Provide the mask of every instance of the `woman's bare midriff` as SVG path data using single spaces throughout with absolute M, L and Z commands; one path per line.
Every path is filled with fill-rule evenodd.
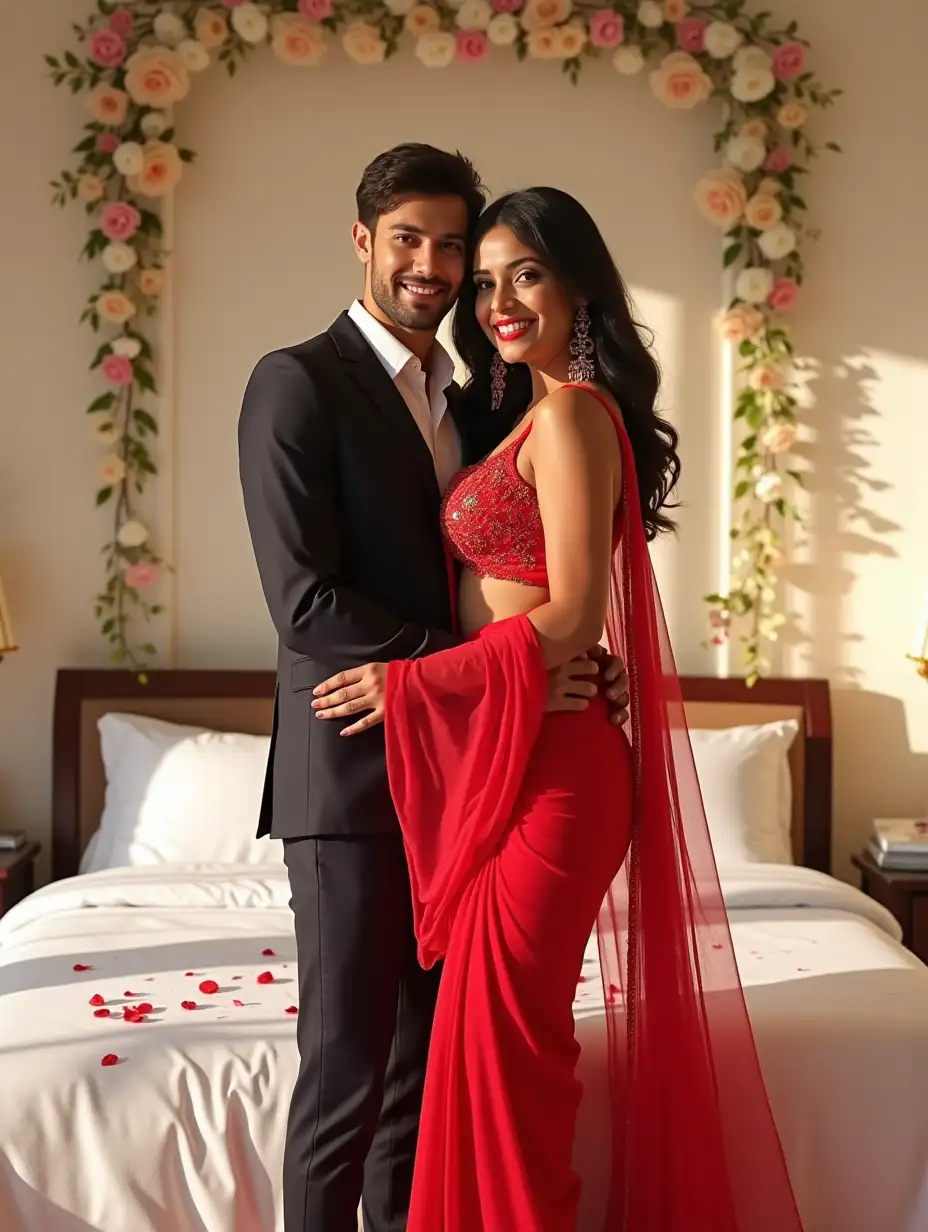
M 515 616 L 525 614 L 548 602 L 549 596 L 547 589 L 504 580 L 480 577 L 467 568 L 462 571 L 459 594 L 459 616 L 462 632 L 466 635 L 472 635 L 487 625 Z

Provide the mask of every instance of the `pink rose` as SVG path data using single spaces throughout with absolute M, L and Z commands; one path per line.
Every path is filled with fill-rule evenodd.
M 111 383 L 118 386 L 127 386 L 133 383 L 133 373 L 131 360 L 125 356 L 111 354 L 105 358 L 102 364 L 102 371 L 107 380 Z
M 298 0 L 298 8 L 301 14 L 311 21 L 320 22 L 332 16 L 334 8 L 333 0 Z
M 110 68 L 119 66 L 125 58 L 127 53 L 127 47 L 124 38 L 114 30 L 103 28 L 96 30 L 90 35 L 88 57 L 98 65 L 102 67 Z
M 624 17 L 620 14 L 611 9 L 599 9 L 592 14 L 589 24 L 589 38 L 592 46 L 603 48 L 612 48 L 622 43 L 624 38 Z
M 141 222 L 141 214 L 135 206 L 127 202 L 118 201 L 108 203 L 102 210 L 100 218 L 100 228 L 108 239 L 115 242 L 123 242 L 131 239 L 138 229 Z
M 791 155 L 787 149 L 781 147 L 770 152 L 763 165 L 764 170 L 777 174 L 787 171 L 791 165 Z
M 524 0 L 491 0 L 491 6 L 495 13 L 515 13 L 520 11 L 524 4 Z
M 770 307 L 776 311 L 788 311 L 793 308 L 798 297 L 799 289 L 797 282 L 793 278 L 783 277 L 776 279 L 767 301 Z
M 772 57 L 772 69 L 776 78 L 781 81 L 790 81 L 798 77 L 805 67 L 805 50 L 802 44 L 793 42 L 783 45 L 777 48 Z
M 95 144 L 97 151 L 108 154 L 112 154 L 117 149 L 120 144 L 120 137 L 115 133 L 102 133 L 97 136 Z
M 459 61 L 467 63 L 476 63 L 482 61 L 487 55 L 489 51 L 489 41 L 485 33 L 479 30 L 464 30 L 457 33 L 455 51 L 456 57 Z
M 690 53 L 698 53 L 704 51 L 704 38 L 707 22 L 697 17 L 691 17 L 681 20 L 676 27 L 676 39 L 677 47 Z
M 157 581 L 158 573 L 157 567 L 149 562 L 140 562 L 126 566 L 124 573 L 124 578 L 127 586 L 137 589 L 149 588 Z
M 132 13 L 127 9 L 117 9 L 110 15 L 109 22 L 109 28 L 126 40 L 132 34 L 134 26 L 134 19 Z

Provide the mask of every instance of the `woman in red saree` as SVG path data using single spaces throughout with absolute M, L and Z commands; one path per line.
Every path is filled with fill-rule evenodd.
M 597 928 L 608 1032 L 611 1182 L 604 1232 L 801 1232 L 801 1224 L 757 1059 L 688 741 L 679 690 L 646 542 L 671 524 L 664 511 L 679 472 L 675 431 L 654 413 L 659 371 L 632 318 L 624 285 L 592 218 L 572 197 L 553 189 L 534 189 L 500 198 L 483 214 L 476 237 L 474 278 L 457 309 L 454 340 L 472 375 L 464 394 L 519 416 L 511 434 L 485 462 L 461 472 L 445 495 L 443 523 L 450 550 L 463 566 L 458 597 L 463 646 L 419 660 L 358 668 L 317 689 L 320 718 L 370 712 L 342 733 L 351 736 L 385 720 L 390 785 L 406 844 L 420 962 L 444 964 L 431 1042 L 407 1232 L 575 1232 L 580 1188 L 570 1160 L 580 1091 L 572 1006 L 587 939 Z M 617 733 L 598 704 L 579 715 L 545 715 L 545 673 L 597 640 L 605 623 L 611 650 L 624 656 L 632 687 L 629 731 Z

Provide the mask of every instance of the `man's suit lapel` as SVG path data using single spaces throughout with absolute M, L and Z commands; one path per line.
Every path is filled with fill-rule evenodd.
M 440 496 L 432 455 L 409 409 L 383 365 L 345 311 L 333 324 L 328 332 L 346 366 L 348 374 L 386 421 L 391 435 L 398 443 L 397 452 L 407 459 L 429 496 L 437 503 Z

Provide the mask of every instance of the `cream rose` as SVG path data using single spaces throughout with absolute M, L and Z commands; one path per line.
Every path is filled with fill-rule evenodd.
M 579 23 L 569 23 L 557 30 L 560 57 L 564 59 L 571 59 L 581 54 L 586 44 L 588 36 L 586 27 Z
M 645 64 L 645 57 L 640 47 L 633 44 L 621 46 L 616 50 L 612 58 L 613 67 L 620 75 L 633 76 L 641 72 Z
M 687 14 L 689 6 L 687 0 L 664 0 L 663 13 L 665 21 L 677 23 Z
M 528 55 L 532 58 L 545 60 L 561 58 L 561 43 L 559 37 L 559 31 L 555 29 L 540 29 L 531 31 L 528 35 L 526 43 Z
M 731 94 L 737 101 L 745 103 L 757 102 L 768 96 L 775 88 L 776 82 L 772 71 L 768 68 L 749 67 L 742 70 L 736 71 L 731 80 L 730 89 Z
M 149 537 L 149 528 L 138 519 L 129 519 L 122 524 L 117 533 L 117 540 L 121 546 L 131 548 L 140 547 L 146 543 Z
M 765 503 L 771 503 L 779 499 L 782 495 L 783 485 L 782 477 L 777 472 L 769 472 L 760 476 L 755 485 L 754 491 L 758 499 Z
M 198 73 L 206 70 L 210 64 L 210 57 L 207 48 L 199 41 L 195 39 L 185 39 L 178 46 L 177 51 L 190 73 Z
M 139 173 L 131 178 L 129 184 L 131 190 L 141 195 L 156 198 L 168 196 L 178 184 L 183 172 L 183 164 L 177 149 L 173 145 L 159 141 L 149 141 L 143 148 L 143 165 Z
M 163 112 L 155 110 L 147 113 L 143 116 L 140 125 L 143 133 L 147 138 L 155 139 L 161 136 L 169 127 L 169 121 Z
M 667 107 L 673 109 L 691 109 L 708 99 L 712 90 L 712 81 L 694 57 L 685 52 L 673 52 L 664 57 L 658 68 L 651 73 L 649 80 L 653 93 Z
M 427 33 L 416 42 L 415 55 L 426 68 L 439 68 L 448 66 L 455 59 L 456 43 L 454 35 L 450 33 L 435 30 Z
M 697 183 L 694 197 L 697 207 L 705 218 L 723 230 L 727 230 L 741 218 L 747 199 L 747 192 L 740 176 L 733 168 L 720 168 L 706 173 Z
M 764 177 L 760 182 L 757 188 L 757 193 L 772 196 L 778 196 L 783 187 L 780 181 L 772 177 Z
M 760 331 L 764 323 L 764 316 L 759 310 L 741 305 L 737 305 L 718 317 L 717 322 L 718 328 L 722 338 L 731 343 L 737 345 L 756 336 Z
M 355 63 L 362 65 L 371 65 L 382 62 L 385 58 L 387 46 L 377 27 L 361 21 L 353 21 L 347 26 L 342 39 L 343 46 L 346 53 Z
M 183 100 L 189 91 L 190 82 L 188 69 L 177 51 L 166 47 L 145 47 L 134 53 L 126 62 L 125 88 L 131 99 L 139 105 L 163 108 L 170 106 Z
M 105 182 L 99 176 L 88 173 L 79 177 L 77 187 L 78 198 L 86 203 L 92 203 L 101 199 L 105 192 Z
M 155 16 L 153 23 L 153 33 L 159 41 L 170 46 L 176 46 L 187 37 L 187 31 L 184 21 L 176 14 L 169 9 L 164 9 Z
M 748 266 L 741 271 L 736 280 L 735 291 L 738 298 L 750 304 L 758 304 L 766 301 L 773 287 L 774 279 L 773 273 L 768 268 L 757 266 Z
M 134 176 L 140 173 L 144 164 L 143 145 L 130 140 L 119 145 L 113 154 L 113 162 L 117 170 L 122 176 Z
M 758 245 L 765 256 L 771 260 L 779 260 L 793 252 L 796 246 L 796 236 L 794 231 L 783 223 L 779 223 L 761 234 L 758 240 Z
M 743 37 L 737 29 L 729 23 L 720 21 L 711 21 L 704 31 L 704 46 L 707 53 L 714 59 L 726 59 L 735 53 L 743 41 Z
M 203 46 L 209 50 L 217 49 L 225 43 L 229 34 L 228 24 L 225 15 L 215 10 L 209 9 L 199 9 L 194 19 L 194 32 L 197 39 Z
M 780 454 L 789 451 L 795 443 L 797 438 L 797 428 L 792 422 L 776 422 L 766 429 L 761 438 L 761 443 L 765 450 L 774 454 Z
M 649 29 L 656 29 L 664 24 L 664 13 L 660 3 L 655 0 L 642 0 L 637 9 L 637 18 L 641 25 Z
M 267 38 L 269 25 L 268 18 L 264 12 L 255 4 L 248 1 L 232 9 L 231 20 L 233 29 L 243 41 L 253 45 L 263 42 Z
M 93 425 L 92 434 L 99 443 L 109 446 L 115 445 L 124 435 L 122 428 L 111 419 L 107 418 L 99 421 Z
M 744 135 L 740 135 L 731 139 L 726 146 L 725 152 L 727 161 L 742 172 L 749 173 L 758 169 L 762 164 L 766 156 L 766 148 L 763 142 L 755 137 Z
M 149 267 L 139 271 L 138 278 L 139 289 L 145 296 L 154 297 L 159 295 L 164 291 L 165 279 L 164 269 L 157 267 Z
M 95 302 L 96 311 L 100 318 L 110 324 L 120 326 L 125 324 L 136 312 L 136 307 L 132 300 L 122 291 L 113 289 L 102 293 Z
M 772 69 L 772 60 L 769 54 L 761 48 L 755 45 L 750 44 L 738 48 L 734 55 L 733 66 L 736 72 L 753 68 L 761 68 Z
M 435 9 L 429 5 L 420 3 L 413 6 L 407 13 L 404 20 L 405 29 L 414 36 L 420 39 L 428 34 L 438 32 L 440 23 L 439 15 Z M 431 54 L 426 50 L 425 54 Z
M 125 274 L 137 264 L 138 258 L 136 250 L 128 244 L 120 242 L 115 242 L 107 245 L 103 250 L 101 257 L 103 265 L 108 272 L 115 275 Z
M 300 13 L 286 12 L 275 15 L 271 22 L 271 44 L 273 52 L 283 63 L 293 66 L 315 66 L 319 64 L 327 48 L 326 36 L 321 27 L 312 23 Z
M 768 231 L 779 223 L 782 216 L 782 207 L 778 198 L 770 195 L 757 193 L 749 199 L 745 206 L 744 217 L 749 226 L 760 231 Z
M 485 0 L 466 0 L 457 11 L 455 17 L 456 25 L 463 30 L 477 30 L 486 31 L 493 14 L 492 6 Z
M 528 0 L 520 16 L 520 21 L 524 29 L 529 32 L 551 28 L 566 20 L 572 11 L 572 0 Z
M 129 98 L 125 92 L 108 85 L 101 83 L 94 87 L 87 95 L 86 104 L 91 117 L 98 122 L 113 127 L 121 125 L 125 120 L 127 113 Z
M 113 354 L 132 359 L 136 358 L 140 354 L 142 349 L 140 341 L 136 337 L 122 336 L 112 340 L 111 349 Z
M 808 118 L 809 112 L 805 105 L 797 101 L 792 101 L 783 104 L 779 109 L 777 115 L 777 121 L 782 128 L 789 130 L 797 129 L 803 126 Z
M 763 119 L 757 118 L 743 122 L 739 130 L 739 136 L 763 141 L 766 137 L 767 133 L 767 124 Z
M 487 27 L 487 35 L 491 43 L 498 46 L 508 46 L 513 44 L 518 37 L 519 27 L 517 20 L 512 13 L 501 13 L 493 15 Z
M 777 364 L 770 362 L 762 362 L 752 369 L 748 377 L 748 382 L 751 388 L 759 392 L 771 392 L 781 389 L 783 382 L 783 371 Z
M 126 474 L 126 463 L 115 454 L 109 454 L 100 462 L 99 473 L 101 482 L 107 486 L 111 486 L 122 481 Z

